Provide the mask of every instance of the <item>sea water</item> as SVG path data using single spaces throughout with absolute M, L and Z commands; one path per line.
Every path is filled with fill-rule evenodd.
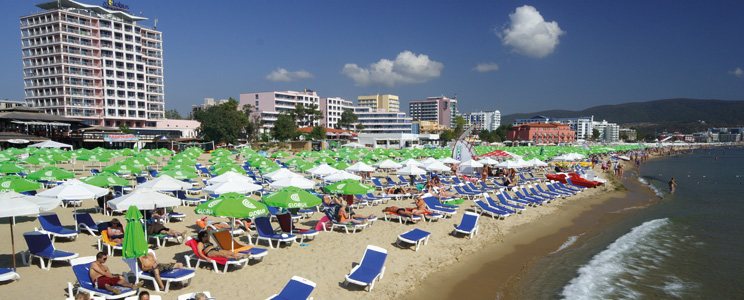
M 696 149 L 693 153 L 653 160 L 642 165 L 638 181 L 651 187 L 660 199 L 647 207 L 618 212 L 619 219 L 570 238 L 566 242 L 546 257 L 540 259 L 522 276 L 516 296 L 521 299 L 744 299 L 744 209 L 744 149 Z M 675 193 L 671 194 L 667 184 L 671 176 L 675 178 L 677 186 Z

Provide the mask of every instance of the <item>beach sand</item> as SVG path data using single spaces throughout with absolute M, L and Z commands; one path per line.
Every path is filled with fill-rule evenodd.
M 320 233 L 314 241 L 307 242 L 308 246 L 293 245 L 271 250 L 262 262 L 252 263 L 244 269 L 232 269 L 226 274 L 216 274 L 213 270 L 200 267 L 190 285 L 186 287 L 172 286 L 169 294 L 164 294 L 162 299 L 175 299 L 177 295 L 198 291 L 209 291 L 219 299 L 264 299 L 280 291 L 293 275 L 297 275 L 316 282 L 317 286 L 312 294 L 315 299 L 345 298 L 350 299 L 413 299 L 435 292 L 429 299 L 449 299 L 452 284 L 456 284 L 468 275 L 477 273 L 475 266 L 517 253 L 521 256 L 532 251 L 532 247 L 524 247 L 571 226 L 576 217 L 613 197 L 622 198 L 622 193 L 614 192 L 613 186 L 584 190 L 578 195 L 526 210 L 523 214 L 511 216 L 504 220 L 496 220 L 483 215 L 479 222 L 481 233 L 471 240 L 463 236 L 451 236 L 453 226 L 459 223 L 464 212 L 469 209 L 473 201 L 466 201 L 454 217 L 433 222 L 408 225 L 383 220 L 381 209 L 388 205 L 413 207 L 413 200 L 391 201 L 387 204 L 359 209 L 358 214 L 375 214 L 380 218 L 374 225 L 360 232 L 348 235 L 338 231 Z M 21 281 L 0 283 L 5 295 L 10 298 L 34 296 L 46 299 L 63 299 L 66 295 L 67 283 L 75 281 L 70 265 L 56 261 L 50 271 L 41 270 L 37 261 L 31 266 L 22 266 L 20 255 L 16 255 Z M 344 277 L 360 260 L 367 245 L 377 245 L 389 251 L 384 278 L 369 293 L 354 285 L 343 286 Z M 54 244 L 57 249 L 78 253 L 82 256 L 92 256 L 97 253 L 95 237 L 82 232 L 76 241 L 60 239 Z M 429 243 L 416 252 L 409 246 L 395 247 L 396 236 L 416 227 L 432 233 Z M 184 255 L 192 253 L 189 247 L 178 244 L 170 244 L 155 251 L 161 262 L 184 261 Z M 16 253 L 27 249 L 22 233 L 31 231 L 39 224 L 35 217 L 18 217 L 15 228 Z M 6 218 L 0 221 L 0 238 L 8 242 L 0 246 L 0 266 L 12 267 L 9 224 Z M 176 231 L 188 230 L 190 234 L 195 234 L 199 228 L 194 224 L 199 217 L 192 207 L 177 207 L 176 211 L 187 214 L 185 221 L 168 223 Z M 515 261 L 496 266 L 504 273 L 497 281 L 507 282 L 525 264 Z M 106 263 L 115 274 L 129 271 L 118 253 Z M 72 208 L 59 208 L 53 209 L 68 228 L 73 224 Z M 553 251 L 566 239 L 555 238 L 534 250 L 536 256 L 545 251 Z M 90 212 L 95 220 L 107 221 L 112 218 L 94 213 L 94 201 L 86 200 L 78 210 Z M 322 215 L 316 212 L 311 218 L 301 220 L 298 227 L 313 227 Z M 152 292 L 152 285 L 148 282 L 144 287 Z M 452 272 L 462 272 L 456 275 L 439 276 Z M 239 237 L 241 243 L 247 243 L 247 237 Z M 202 155 L 199 160 L 206 161 L 208 155 Z M 497 288 L 493 283 L 485 283 L 490 287 Z M 269 248 L 265 242 L 258 247 Z M 82 168 L 79 162 L 75 168 Z

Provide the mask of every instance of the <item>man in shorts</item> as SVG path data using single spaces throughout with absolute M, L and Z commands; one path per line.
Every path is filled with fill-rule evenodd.
M 183 268 L 183 263 L 162 263 L 158 262 L 153 253 L 150 252 L 146 255 L 138 258 L 140 264 L 140 268 L 142 271 L 151 273 L 154 277 L 161 291 L 165 290 L 165 287 L 162 281 L 160 274 L 170 271 L 174 269 L 178 269 Z
M 104 265 L 108 258 L 105 252 L 99 252 L 96 256 L 96 261 L 91 264 L 89 274 L 91 280 L 96 287 L 100 289 L 104 289 L 116 295 L 123 293 L 116 286 L 128 287 L 137 290 L 145 283 L 141 282 L 135 285 L 130 283 L 122 276 L 113 275 L 110 271 L 108 267 Z

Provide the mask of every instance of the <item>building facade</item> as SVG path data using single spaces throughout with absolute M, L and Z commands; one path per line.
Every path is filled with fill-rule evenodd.
M 457 100 L 444 97 L 430 97 L 425 100 L 414 100 L 409 102 L 409 112 L 412 119 L 418 121 L 430 121 L 449 128 L 455 128 L 455 119 L 457 112 Z
M 450 128 L 443 126 L 437 124 L 437 123 L 429 121 L 413 121 L 413 134 L 440 134 Z
M 342 113 L 346 110 L 354 110 L 353 102 L 351 101 L 336 97 L 332 97 L 330 98 L 320 98 L 320 102 L 319 109 L 323 112 L 324 116 L 322 123 L 327 127 L 332 128 L 336 128 L 341 118 Z
M 192 105 L 191 113 L 193 114 L 194 113 L 198 111 L 203 111 L 211 107 L 216 105 L 220 105 L 228 102 L 230 100 L 226 99 L 219 99 L 221 100 L 217 101 L 216 102 L 214 98 L 204 98 L 204 103 L 200 105 Z M 238 108 L 242 109 L 242 106 Z
M 309 108 L 313 105 L 320 107 L 320 99 L 315 91 L 308 90 L 303 91 L 278 91 L 251 93 L 246 93 L 240 94 L 239 107 L 240 108 L 247 104 L 253 105 L 255 110 L 250 117 L 252 119 L 258 115 L 263 122 L 262 132 L 268 132 L 273 126 L 281 112 L 289 112 L 294 111 L 296 105 L 299 104 Z M 309 126 L 316 126 L 320 124 L 321 120 L 316 120 Z M 305 126 L 304 124 L 299 124 L 301 128 Z
M 25 95 L 25 99 L 29 106 L 39 108 L 49 114 L 79 118 L 87 125 L 102 126 L 117 126 L 125 124 L 133 128 L 156 127 L 157 121 L 164 118 L 163 45 L 162 32 L 137 24 L 148 19 L 127 13 L 126 8 L 89 5 L 70 0 L 59 0 L 36 5 L 45 11 L 20 17 Z
M 18 107 L 23 107 L 27 106 L 26 102 L 25 101 L 5 100 L 0 100 L 0 109 L 4 109 Z
M 512 141 L 530 141 L 539 144 L 548 144 L 571 143 L 576 142 L 576 135 L 574 131 L 572 131 L 568 125 L 557 123 L 530 123 L 521 125 L 515 126 L 511 130 L 507 131 L 506 136 L 507 140 Z
M 592 131 L 593 133 L 593 129 L 597 129 L 601 135 L 597 139 L 609 143 L 614 143 L 619 142 L 619 133 L 620 127 L 614 123 L 610 123 L 605 120 L 599 122 L 593 122 L 592 127 L 593 127 Z
M 500 125 L 501 119 L 501 115 L 499 110 L 492 111 L 480 111 L 468 113 L 460 114 L 466 122 L 466 126 L 477 125 L 476 129 L 479 131 L 484 130 L 495 131 Z
M 384 109 L 389 112 L 400 112 L 399 97 L 396 95 L 385 94 L 383 95 L 378 94 L 375 95 L 358 96 L 357 101 L 357 105 L 360 107 L 368 107 L 372 109 Z
M 372 109 L 368 107 L 357 107 L 353 110 L 358 117 L 358 123 L 364 125 L 363 133 L 372 134 L 404 133 L 408 134 L 412 133 L 412 118 L 406 116 L 406 114 L 402 112 L 389 112 L 383 109 Z

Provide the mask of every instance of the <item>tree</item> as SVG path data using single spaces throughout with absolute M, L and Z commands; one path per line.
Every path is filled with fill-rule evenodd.
M 134 132 L 134 131 L 130 129 L 130 128 L 126 123 L 122 123 L 119 127 L 120 131 L 125 134 L 133 134 Z
M 358 122 L 358 116 L 351 110 L 344 110 L 339 121 L 338 120 L 338 125 L 343 128 L 348 129 L 352 126 L 351 125 Z
M 502 140 L 499 134 L 495 131 L 491 131 L 488 142 L 490 143 L 497 142 L 502 142 Z
M 498 134 L 500 142 L 501 141 L 503 141 L 507 140 L 506 137 L 506 132 L 512 129 L 513 127 L 512 123 L 507 125 L 502 125 L 497 128 L 495 131 L 497 136 Z
M 205 110 L 194 112 L 194 118 L 201 123 L 199 130 L 203 139 L 207 141 L 213 141 L 217 143 L 223 142 L 236 144 L 244 128 L 249 122 L 248 117 L 242 112 L 238 110 L 238 101 L 230 97 L 228 102 L 210 107 Z
M 453 130 L 447 129 L 449 130 L 444 130 L 440 135 L 440 139 L 446 142 L 452 140 L 456 138 L 456 136 Z
M 278 117 L 274 124 L 274 126 L 271 131 L 271 134 L 274 139 L 281 141 L 291 140 L 298 136 L 297 125 L 291 115 L 283 112 L 278 115 Z
M 324 116 L 323 112 L 319 110 L 318 104 L 312 104 L 307 107 L 300 103 L 296 103 L 294 110 L 290 111 L 290 115 L 294 121 L 295 119 L 299 125 L 305 127 L 312 126 L 316 120 L 321 120 Z
M 645 137 L 645 134 L 644 133 L 640 131 L 636 131 L 636 140 L 639 141 L 643 141 Z
M 166 110 L 165 113 L 165 118 L 167 119 L 182 120 L 183 118 L 179 112 L 175 109 L 170 109 L 172 110 Z
M 620 135 L 620 139 L 624 141 L 627 141 L 629 137 L 628 136 L 626 133 L 624 133 Z
M 593 129 L 592 132 L 592 139 L 596 141 L 600 136 L 600 131 L 597 129 Z
M 462 116 L 456 116 L 455 120 L 455 124 L 454 133 L 456 137 L 459 137 L 463 132 L 465 128 L 466 123 L 467 123 Z
M 362 124 L 360 123 L 355 126 L 356 127 L 356 131 L 358 132 L 362 132 L 366 127 Z
M 314 140 L 321 140 L 326 139 L 326 130 L 324 126 L 315 126 L 310 133 L 309 137 Z
M 307 110 L 306 108 L 306 113 L 309 119 L 309 122 L 307 126 L 311 126 L 313 125 L 315 121 L 324 119 L 324 114 L 319 108 L 317 104 L 312 104 Z
M 263 125 L 263 121 L 259 113 L 255 113 L 256 111 L 256 107 L 250 104 L 245 104 L 242 109 L 243 109 L 243 113 L 247 116 L 249 122 L 245 125 L 246 140 L 251 141 L 255 141 L 253 140 L 259 139 L 259 131 Z
M 297 103 L 295 106 L 294 110 L 290 111 L 289 114 L 292 119 L 298 121 L 296 122 L 302 126 L 304 126 L 305 122 L 305 119 L 307 115 L 305 106 L 301 103 Z
M 488 141 L 490 137 L 490 133 L 489 131 L 484 129 L 485 130 L 481 130 L 478 134 L 479 139 L 483 141 Z

